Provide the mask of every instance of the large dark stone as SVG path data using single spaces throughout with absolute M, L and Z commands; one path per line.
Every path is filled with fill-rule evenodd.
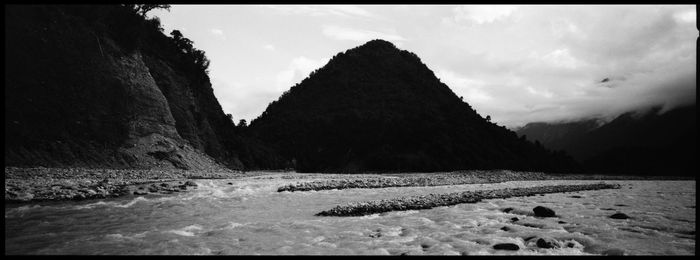
M 561 246 L 561 244 L 557 240 L 550 238 L 539 238 L 536 243 L 536 245 L 540 248 L 560 248 Z
M 555 211 L 549 208 L 541 206 L 538 206 L 533 209 L 534 214 L 538 217 L 554 217 L 556 216 Z
M 617 219 L 628 219 L 629 217 L 629 216 L 623 213 L 618 213 L 620 212 L 616 213 L 610 216 L 610 218 Z
M 493 246 L 493 248 L 497 250 L 508 250 L 515 251 L 519 250 L 519 246 L 515 244 L 511 243 L 500 243 Z

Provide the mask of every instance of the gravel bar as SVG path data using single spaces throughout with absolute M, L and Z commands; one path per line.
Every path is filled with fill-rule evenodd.
M 465 171 L 434 173 L 414 173 L 392 174 L 384 174 L 380 176 L 365 175 L 361 177 L 347 178 L 354 175 L 345 175 L 341 178 L 294 183 L 284 186 L 278 188 L 278 192 L 295 192 L 329 190 L 337 190 L 357 188 L 378 188 L 401 187 L 441 186 L 448 185 L 479 184 L 498 183 L 512 181 L 564 180 L 694 180 L 696 177 L 672 176 L 646 176 L 624 175 L 600 175 L 578 174 L 556 174 L 537 172 L 525 172 L 505 170 L 474 170 L 470 171 Z
M 530 196 L 538 194 L 570 192 L 588 190 L 611 189 L 619 189 L 621 185 L 617 184 L 595 183 L 597 184 L 569 185 L 557 185 L 522 188 L 509 188 L 492 190 L 469 191 L 444 194 L 433 194 L 421 196 L 402 197 L 388 200 L 377 200 L 337 206 L 329 210 L 318 213 L 315 216 L 360 216 L 392 211 L 399 211 L 428 209 L 443 206 L 447 206 L 465 203 L 476 203 L 485 199 L 493 199 L 515 197 Z
M 505 170 L 500 171 L 472 171 L 460 172 L 438 173 L 416 174 L 403 174 L 396 176 L 390 178 L 391 174 L 386 177 L 376 177 L 347 179 L 349 178 L 297 183 L 278 188 L 278 192 L 311 191 L 359 188 L 376 188 L 399 187 L 436 186 L 470 184 L 481 184 L 502 182 L 520 180 L 545 180 L 549 178 L 546 174 L 539 172 L 516 172 Z

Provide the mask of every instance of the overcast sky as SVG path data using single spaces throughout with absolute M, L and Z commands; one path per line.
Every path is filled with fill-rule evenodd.
M 166 33 L 177 29 L 194 42 L 195 47 L 205 51 L 211 61 L 210 76 L 215 94 L 226 113 L 233 114 L 235 120 L 244 119 L 249 121 L 260 115 L 267 105 L 314 70 L 323 66 L 335 54 L 376 38 L 391 41 L 398 47 L 415 53 L 445 83 L 483 116 L 490 115 L 493 122 L 510 127 L 517 127 L 529 122 L 572 120 L 590 117 L 614 116 L 620 113 L 654 105 L 663 105 L 668 109 L 678 105 L 696 102 L 696 47 L 698 32 L 696 21 L 696 6 L 679 5 L 667 6 L 470 6 L 445 5 L 435 6 L 329 5 L 325 6 L 173 5 L 170 12 L 153 11 L 148 15 L 160 18 Z

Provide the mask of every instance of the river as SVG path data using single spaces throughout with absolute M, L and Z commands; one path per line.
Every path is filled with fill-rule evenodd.
M 433 193 L 445 193 L 471 190 L 567 184 L 596 183 L 600 181 L 519 181 L 491 184 L 452 185 L 448 186 L 333 190 L 302 192 L 277 192 L 278 187 L 299 181 L 287 173 L 269 173 L 233 180 L 196 180 L 198 187 L 191 191 L 166 195 L 129 196 L 114 199 L 24 204 L 5 204 L 5 254 L 322 254 L 435 254 L 439 255 L 542 254 L 582 255 L 609 252 L 623 252 L 630 255 L 695 255 L 695 181 L 604 181 L 623 185 L 621 189 L 597 190 L 492 200 L 417 211 L 390 212 L 359 217 L 320 217 L 313 214 L 345 203 Z M 549 237 L 562 243 L 560 248 L 538 248 L 534 240 L 525 240 L 532 236 Z M 556 210 L 558 218 L 536 218 L 529 212 L 538 204 Z M 495 243 L 514 243 L 521 248 L 516 251 L 494 250 Z M 628 215 L 630 219 L 613 219 L 608 217 L 618 211 Z M 517 209 L 506 213 L 501 211 L 508 206 Z M 309 181 L 320 175 L 307 175 Z

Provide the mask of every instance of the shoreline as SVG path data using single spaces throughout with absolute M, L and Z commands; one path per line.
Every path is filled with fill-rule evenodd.
M 145 195 L 151 193 L 167 194 L 185 191 L 189 189 L 196 188 L 197 184 L 192 180 L 203 179 L 231 179 L 249 176 L 238 172 L 217 170 L 205 171 L 192 171 L 175 169 L 169 170 L 123 169 L 58 168 L 46 168 L 42 167 L 28 168 L 5 167 L 5 204 L 14 204 L 57 201 L 74 201 L 113 198 L 131 195 Z
M 14 204 L 57 201 L 74 201 L 111 198 L 133 195 L 143 195 L 151 193 L 166 194 L 185 191 L 195 188 L 196 182 L 185 185 L 189 181 L 200 179 L 236 179 L 246 177 L 261 177 L 271 174 L 284 174 L 281 179 L 300 180 L 299 182 L 280 187 L 277 192 L 285 192 L 361 188 L 406 187 L 496 183 L 510 181 L 545 180 L 694 180 L 694 176 L 681 177 L 669 176 L 621 176 L 568 174 L 552 174 L 537 172 L 520 172 L 505 170 L 443 172 L 431 173 L 388 173 L 384 174 L 368 173 L 351 174 L 301 173 L 286 171 L 269 171 L 259 170 L 243 172 L 230 170 L 201 170 L 197 171 L 176 169 L 104 169 L 82 168 L 55 168 L 37 167 L 31 168 L 5 167 L 5 203 Z M 324 178 L 322 181 L 300 181 L 308 178 Z
M 314 216 L 334 216 L 338 217 L 361 216 L 394 211 L 421 210 L 444 206 L 449 206 L 466 203 L 476 203 L 486 199 L 494 199 L 516 197 L 531 196 L 540 194 L 573 192 L 578 191 L 608 189 L 618 189 L 622 186 L 618 184 L 596 183 L 598 184 L 566 185 L 560 185 L 542 186 L 523 188 L 510 188 L 491 190 L 468 191 L 443 194 L 433 194 L 418 196 L 401 197 L 392 199 L 378 200 L 351 203 L 346 205 L 339 205 L 328 210 L 319 212 Z

